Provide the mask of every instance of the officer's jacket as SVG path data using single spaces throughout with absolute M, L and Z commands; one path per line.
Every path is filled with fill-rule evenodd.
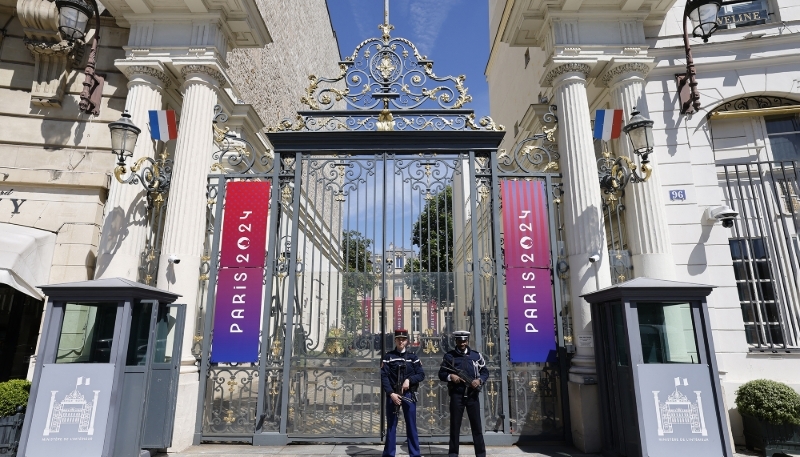
M 424 380 L 425 375 L 420 361 L 416 354 L 410 353 L 407 349 L 404 353 L 400 353 L 396 348 L 384 355 L 381 361 L 381 379 L 382 387 L 387 396 L 393 393 L 403 394 L 399 391 L 395 392 L 395 388 L 398 384 L 398 371 L 400 370 L 405 376 L 399 381 L 401 382 L 408 378 L 411 392 L 415 392 L 420 382 Z
M 459 383 L 448 382 L 448 390 L 450 394 L 456 394 L 463 395 L 470 381 L 476 379 L 480 379 L 481 385 L 485 384 L 488 379 L 489 375 L 485 360 L 479 352 L 474 351 L 467 347 L 466 353 L 462 353 L 457 349 L 453 349 L 445 354 L 437 376 L 442 381 L 448 381 L 448 375 L 455 374 L 465 380 Z M 470 388 L 469 395 L 477 396 L 478 392 L 477 390 Z M 466 374 L 466 378 L 458 373 Z

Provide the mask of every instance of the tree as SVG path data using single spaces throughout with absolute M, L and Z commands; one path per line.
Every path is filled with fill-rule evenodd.
M 372 292 L 377 281 L 372 271 L 373 262 L 371 249 L 373 242 L 358 231 L 352 230 L 342 232 L 342 258 L 345 264 L 342 291 L 342 312 L 344 329 L 348 332 L 354 332 L 360 329 L 363 324 L 364 316 L 361 300 L 365 298 L 366 294 Z
M 419 256 L 406 263 L 404 271 L 411 274 L 405 275 L 405 282 L 417 295 L 427 302 L 434 300 L 439 304 L 446 304 L 454 299 L 453 254 L 453 207 L 452 186 L 447 186 L 426 203 L 413 227 L 412 234 L 412 243 L 420 249 Z

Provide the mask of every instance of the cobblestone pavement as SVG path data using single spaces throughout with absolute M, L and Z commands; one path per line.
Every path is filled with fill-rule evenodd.
M 383 447 L 379 445 L 345 445 L 323 444 L 308 445 L 296 444 L 284 446 L 252 446 L 248 444 L 204 444 L 199 446 L 194 446 L 180 453 L 159 454 L 160 457 L 254 457 L 261 456 L 270 457 L 274 456 L 287 457 L 327 457 L 380 456 Z M 584 454 L 571 447 L 555 446 L 487 446 L 487 456 L 565 457 L 599 457 L 599 454 Z M 447 445 L 422 444 L 422 456 L 447 456 Z M 461 445 L 460 455 L 465 457 L 474 456 L 472 445 Z M 735 457 L 745 457 L 761 455 L 737 447 Z M 404 445 L 397 453 L 397 457 L 408 457 L 407 449 Z

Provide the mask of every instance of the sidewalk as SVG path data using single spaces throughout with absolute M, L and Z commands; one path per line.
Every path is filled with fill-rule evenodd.
M 269 456 L 292 457 L 338 457 L 367 456 L 371 457 L 380 456 L 382 451 L 382 445 L 339 445 L 329 444 L 273 446 L 252 446 L 248 444 L 204 444 L 199 446 L 194 446 L 180 453 L 159 454 L 159 457 L 249 457 Z M 599 457 L 599 454 L 584 454 L 571 447 L 539 445 L 541 446 L 487 446 L 487 456 L 566 457 Z M 422 444 L 422 456 L 447 456 L 447 445 Z M 472 445 L 462 445 L 460 449 L 460 456 L 474 456 L 474 451 Z M 743 448 L 737 448 L 735 457 L 746 457 L 760 455 L 747 451 Z M 408 457 L 407 449 L 404 445 L 397 453 L 397 457 Z

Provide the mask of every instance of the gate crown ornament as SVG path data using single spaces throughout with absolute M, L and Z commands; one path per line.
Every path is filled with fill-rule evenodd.
M 386 21 L 377 27 L 382 31 L 382 36 L 366 40 L 359 44 L 352 55 L 339 62 L 340 74 L 334 79 L 309 75 L 310 84 L 301 100 L 311 111 L 301 111 L 293 118 L 286 118 L 275 127 L 267 128 L 268 132 L 329 131 L 505 131 L 504 126 L 496 123 L 488 116 L 477 119 L 473 111 L 462 108 L 473 99 L 464 85 L 466 75 L 438 77 L 433 71 L 433 61 L 420 54 L 412 42 L 404 38 L 392 38 L 390 32 L 395 28 Z M 356 110 L 339 110 L 342 102 Z M 426 102 L 435 102 L 435 107 L 423 106 Z
M 407 39 L 390 37 L 390 32 L 394 27 L 390 24 L 381 24 L 382 37 L 365 40 L 357 46 L 353 54 L 339 63 L 341 73 L 335 79 L 309 75 L 310 84 L 301 102 L 313 110 L 330 110 L 337 101 L 344 101 L 351 107 L 362 110 L 379 109 L 390 109 L 407 110 L 419 107 L 428 100 L 435 100 L 441 109 L 459 109 L 472 100 L 464 83 L 466 75 L 438 77 L 433 71 L 433 62 L 419 53 L 415 45 Z M 426 88 L 428 82 L 439 83 L 436 87 Z M 344 80 L 344 88 L 334 86 Z

